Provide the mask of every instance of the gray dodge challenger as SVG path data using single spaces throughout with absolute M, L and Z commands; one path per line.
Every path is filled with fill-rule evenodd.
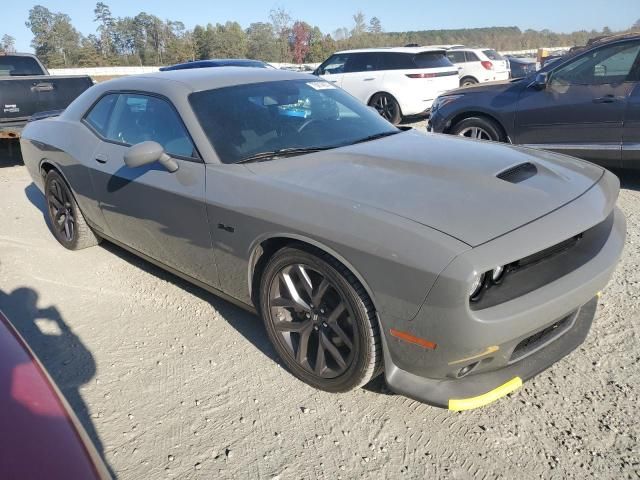
M 58 116 L 28 123 L 21 140 L 24 161 L 36 185 L 44 192 L 52 234 L 65 248 L 77 250 L 108 240 L 195 284 L 260 315 L 273 346 L 290 372 L 306 383 L 328 392 L 342 392 L 364 385 L 382 372 L 393 391 L 438 406 L 460 411 L 484 405 L 517 389 L 523 383 L 582 344 L 595 316 L 598 294 L 609 280 L 624 246 L 626 219 L 615 205 L 619 190 L 618 178 L 599 166 L 557 154 L 397 128 L 332 84 L 308 75 L 282 71 L 228 67 L 163 72 L 114 80 L 91 87 Z

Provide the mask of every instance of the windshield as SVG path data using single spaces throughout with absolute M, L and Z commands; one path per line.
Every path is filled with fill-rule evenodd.
M 0 55 L 0 76 L 21 76 L 40 75 L 44 75 L 44 72 L 38 63 L 34 58 L 26 56 L 6 56 Z
M 227 163 L 237 163 L 264 152 L 275 152 L 293 149 L 323 149 L 349 145 L 366 139 L 399 131 L 373 110 L 328 82 L 311 77 L 304 80 L 277 81 L 240 85 L 193 93 L 189 97 L 191 105 L 203 129 L 222 162 Z

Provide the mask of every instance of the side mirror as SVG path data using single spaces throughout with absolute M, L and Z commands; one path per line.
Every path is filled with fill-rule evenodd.
M 178 164 L 175 159 L 166 154 L 163 147 L 159 143 L 152 141 L 145 141 L 132 146 L 128 149 L 124 156 L 124 160 L 126 165 L 131 168 L 135 168 L 153 163 L 157 161 L 162 165 L 170 172 L 172 173 L 178 170 Z
M 537 74 L 533 83 L 532 84 L 533 87 L 538 89 L 541 90 L 546 88 L 548 84 L 549 80 L 549 73 L 547 72 L 542 72 Z

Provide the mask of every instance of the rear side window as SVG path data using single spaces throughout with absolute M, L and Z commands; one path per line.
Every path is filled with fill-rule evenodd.
M 473 52 L 472 52 L 466 51 L 468 52 L 465 52 L 466 61 L 469 62 L 475 62 L 479 61 L 479 59 L 477 55 Z
M 450 67 L 454 65 L 451 62 L 445 55 L 443 52 L 425 52 L 414 55 L 415 68 L 429 68 Z
M 6 56 L 0 55 L 0 76 L 20 76 L 39 75 L 43 75 L 44 72 L 38 63 L 34 58 L 25 56 L 14 56 L 10 55 Z
M 354 53 L 349 55 L 344 68 L 344 73 L 361 72 L 381 70 L 380 58 L 378 54 L 374 53 Z
M 501 60 L 505 60 L 504 59 L 499 53 L 494 50 L 488 49 L 490 50 L 483 50 L 483 52 L 490 60 L 494 60 L 496 61 Z
M 378 54 L 381 60 L 383 65 L 382 69 L 387 70 L 403 70 L 416 68 L 411 54 L 403 53 L 382 52 Z
M 85 121 L 102 136 L 106 136 L 106 130 L 110 114 L 118 97 L 118 94 L 110 94 L 103 97 L 99 100 L 85 117 Z
M 448 52 L 447 53 L 447 58 L 453 63 L 466 63 L 465 52 L 459 51 L 450 51 Z

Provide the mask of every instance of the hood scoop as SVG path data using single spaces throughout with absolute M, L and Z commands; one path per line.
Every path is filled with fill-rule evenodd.
M 511 183 L 516 184 L 524 181 L 534 176 L 538 173 L 537 167 L 533 164 L 529 162 L 525 162 L 514 166 L 500 172 L 495 176 L 498 178 Z

